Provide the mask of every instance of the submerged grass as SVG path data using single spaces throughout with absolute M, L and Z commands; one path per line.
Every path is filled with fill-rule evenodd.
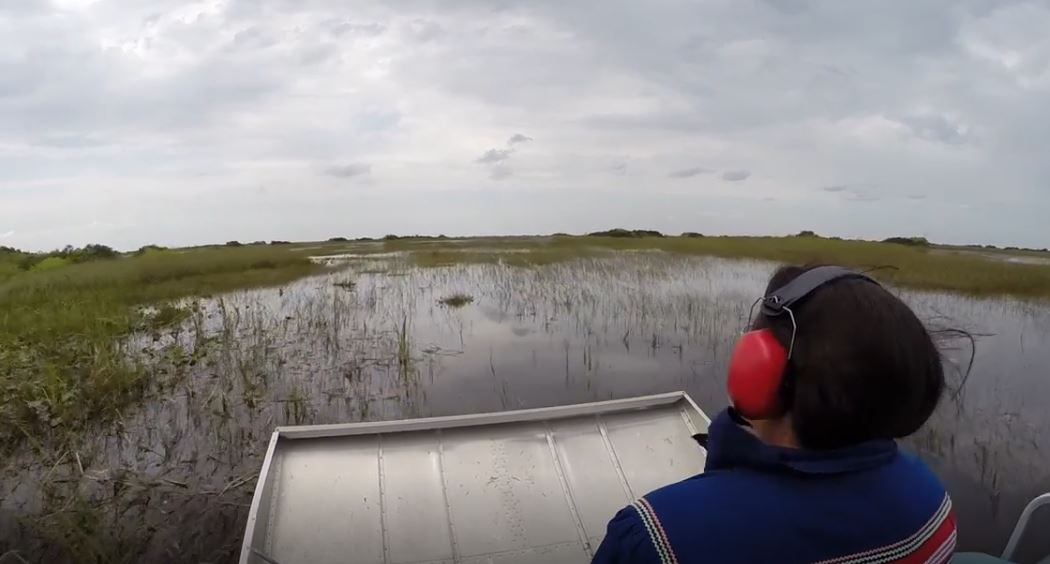
M 36 444 L 55 440 L 93 420 L 112 418 L 143 393 L 150 375 L 149 367 L 131 357 L 122 344 L 134 330 L 157 330 L 184 320 L 189 311 L 170 302 L 184 297 L 205 295 L 240 288 L 280 284 L 322 270 L 306 257 L 281 248 L 249 247 L 234 249 L 200 249 L 113 259 L 14 274 L 0 281 L 0 450 L 28 437 Z

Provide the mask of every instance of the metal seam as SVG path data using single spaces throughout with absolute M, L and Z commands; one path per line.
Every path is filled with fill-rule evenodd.
M 389 563 L 389 543 L 387 526 L 386 521 L 386 506 L 384 498 L 385 494 L 384 464 L 383 451 L 382 436 L 380 433 L 377 437 L 377 455 L 379 496 L 381 535 L 383 547 L 383 560 L 384 564 Z
M 451 506 L 449 499 L 443 460 L 444 454 L 444 450 L 441 429 L 436 429 L 435 433 L 437 437 L 437 444 L 438 466 L 441 488 L 446 512 L 452 556 L 454 562 L 458 563 L 460 560 L 453 519 Z
M 607 428 L 604 421 L 597 413 L 595 417 L 601 437 L 612 462 L 615 470 L 629 502 L 633 501 L 636 497 L 625 475 L 621 464 L 609 437 Z
M 559 454 L 555 445 L 553 433 L 549 422 L 545 422 L 545 433 L 548 446 L 552 456 L 555 472 L 560 484 L 571 514 L 576 525 L 579 537 L 583 547 L 589 558 L 592 557 L 593 553 L 583 524 L 570 487 L 562 466 Z

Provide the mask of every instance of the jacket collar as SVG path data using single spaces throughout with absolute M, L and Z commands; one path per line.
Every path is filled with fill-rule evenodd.
M 897 444 L 891 440 L 874 440 L 839 449 L 827 450 L 796 449 L 773 446 L 764 443 L 737 421 L 730 408 L 720 413 L 711 424 L 706 441 L 697 437 L 707 450 L 705 472 L 741 467 L 767 471 L 816 475 L 829 475 L 863 471 L 887 464 L 897 456 Z

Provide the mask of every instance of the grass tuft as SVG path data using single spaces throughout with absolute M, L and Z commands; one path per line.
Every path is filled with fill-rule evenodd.
M 356 287 L 356 282 L 349 280 L 343 280 L 345 281 L 340 281 L 333 283 L 333 286 L 349 291 L 353 291 Z
M 453 308 L 460 308 L 473 303 L 474 301 L 474 297 L 466 294 L 458 293 L 440 298 L 439 303 L 445 306 Z

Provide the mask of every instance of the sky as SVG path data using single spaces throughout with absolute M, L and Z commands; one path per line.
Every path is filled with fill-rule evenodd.
M 924 236 L 939 242 L 1050 247 L 1050 33 L 1050 2 L 1004 0 L 354 0 L 1 0 L 0 10 L 0 245 L 39 250 L 97 242 L 129 250 L 146 244 L 185 245 L 241 240 L 311 240 L 388 234 L 536 234 L 626 227 L 717 234 L 784 234 L 807 230 L 847 237 Z

